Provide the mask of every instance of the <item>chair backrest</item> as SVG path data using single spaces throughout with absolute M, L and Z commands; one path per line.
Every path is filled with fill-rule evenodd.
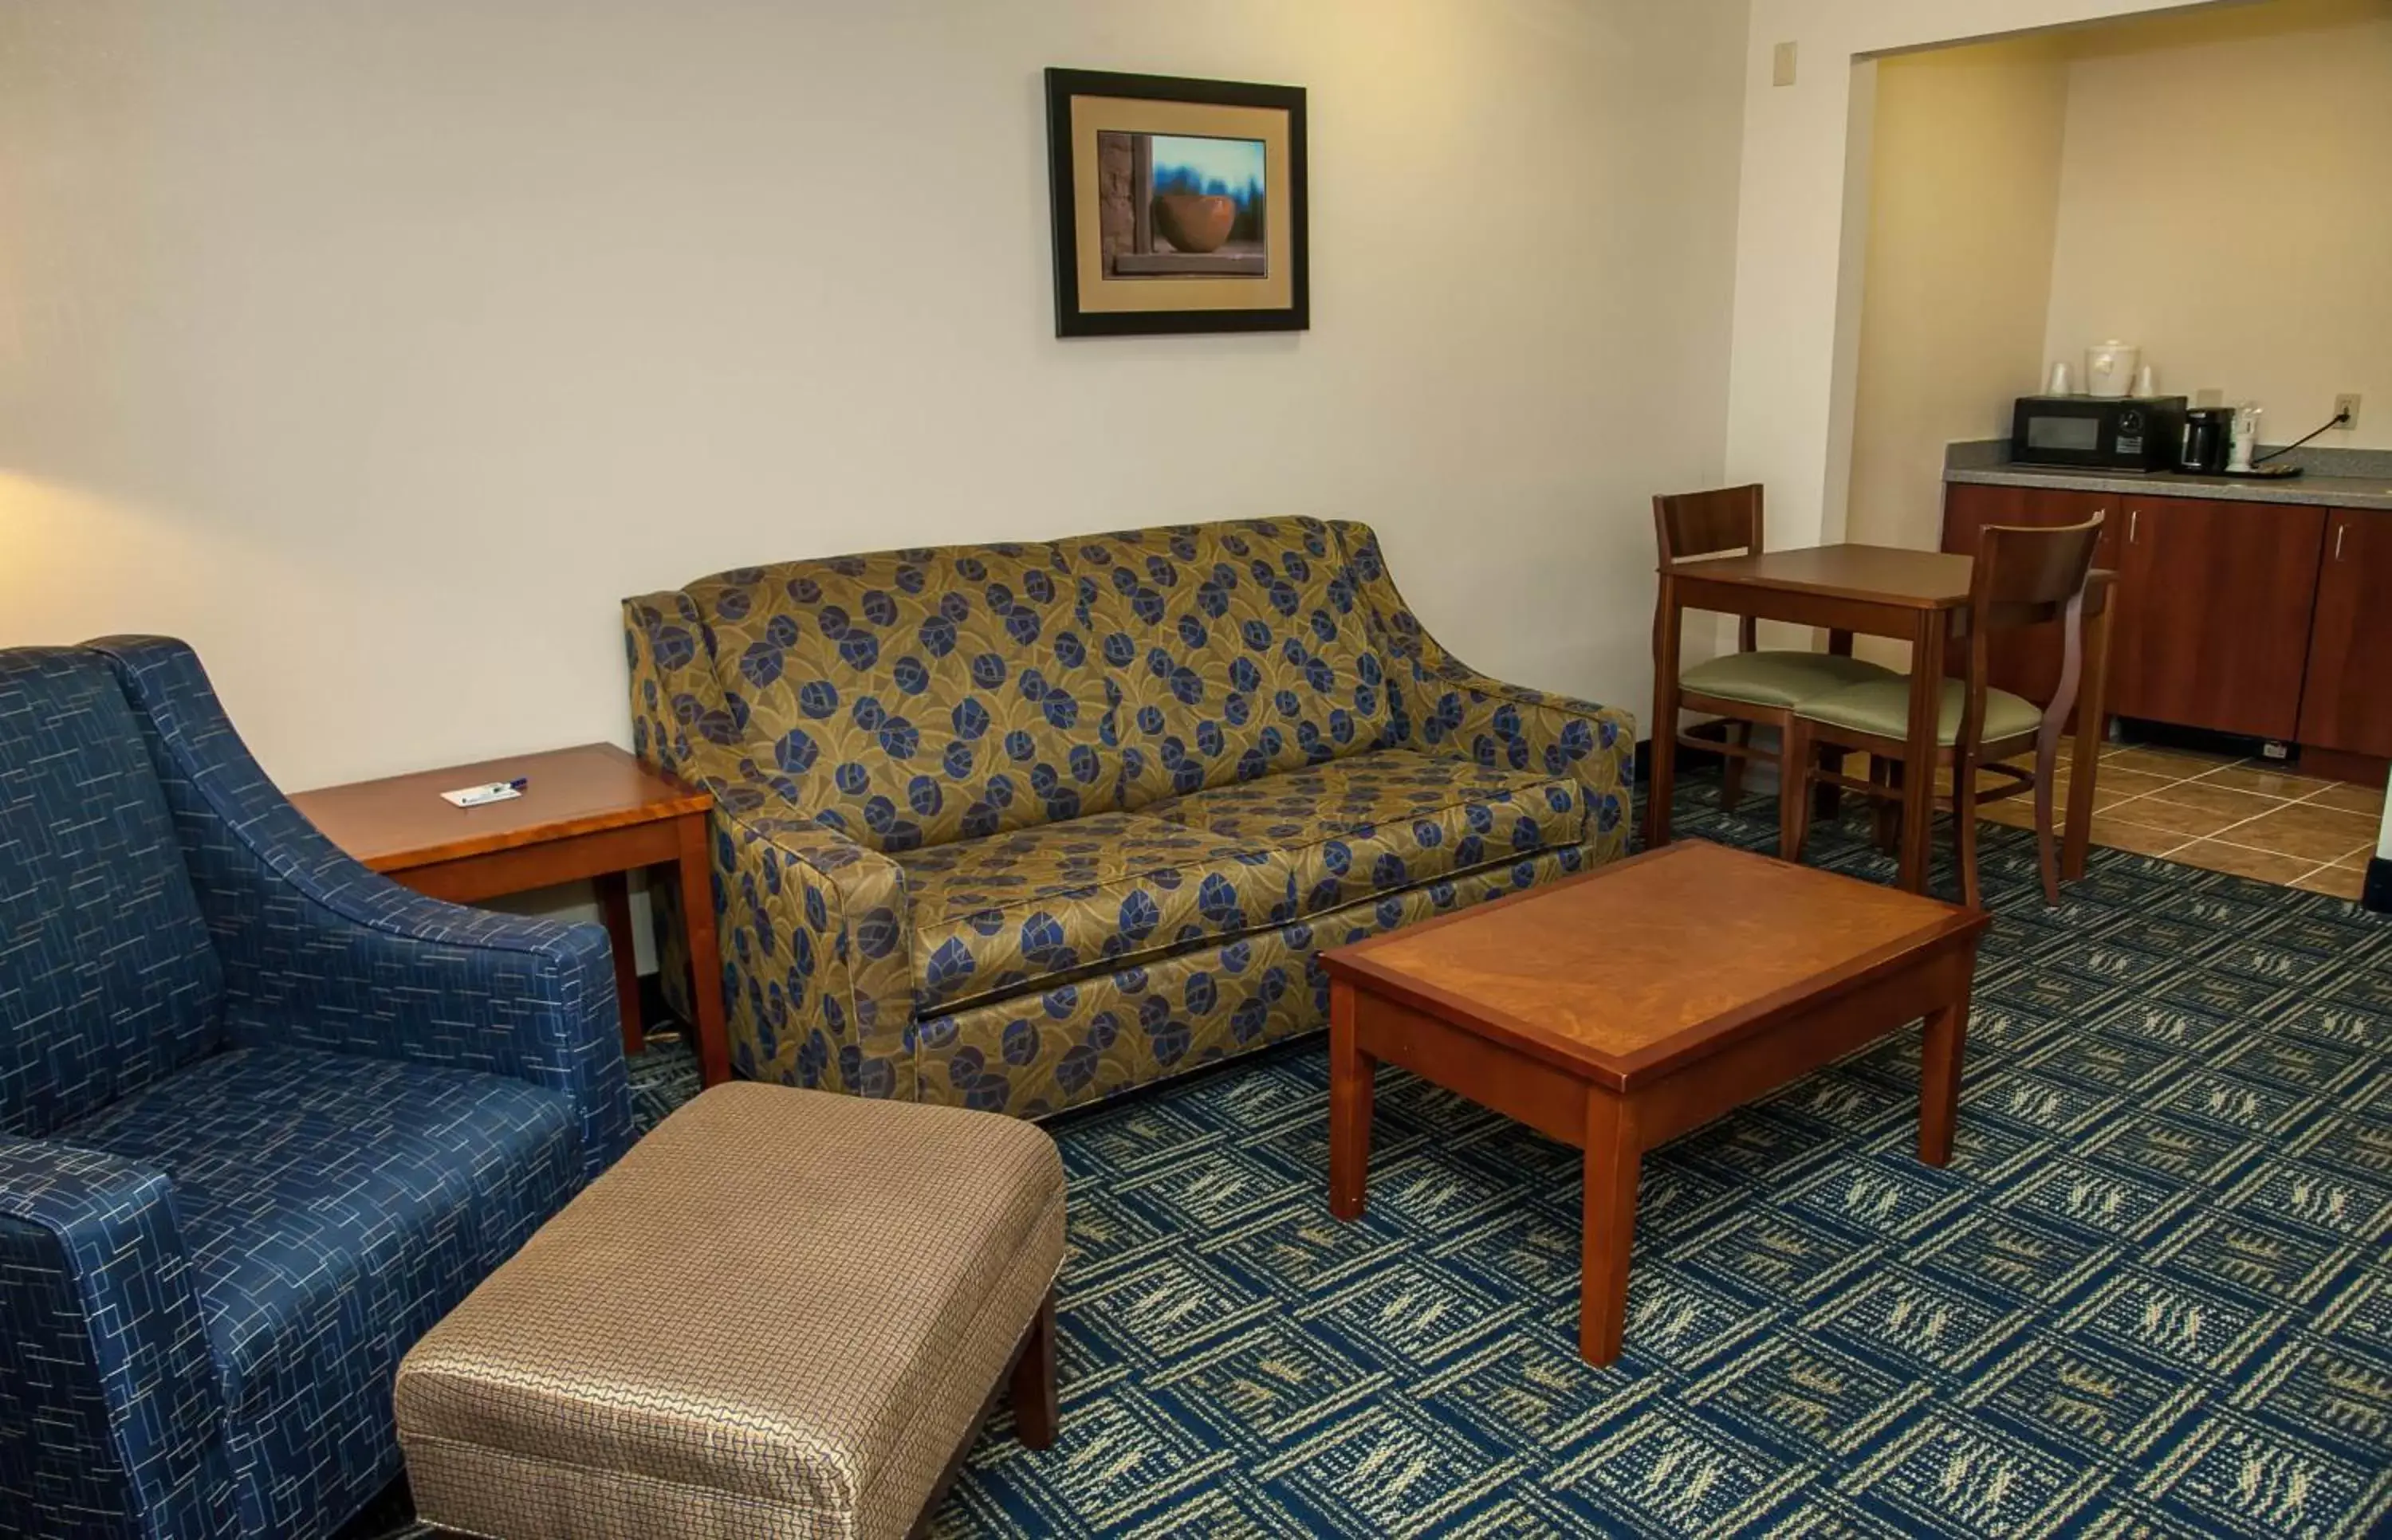
M 223 977 L 139 720 L 104 655 L 79 648 L 0 651 L 0 1133 L 38 1137 L 53 1132 L 216 1048 Z
M 1662 566 L 1680 560 L 1734 551 L 1758 555 L 1764 550 L 1763 488 L 1759 483 L 1682 494 L 1655 495 L 1653 499 L 1658 557 Z M 1738 622 L 1739 650 L 1752 652 L 1757 647 L 1757 620 L 1747 615 Z M 1657 605 L 1656 633 L 1663 621 Z
M 1659 559 L 1664 563 L 1735 550 L 1759 554 L 1763 550 L 1763 489 L 1759 484 L 1686 493 L 1654 496 L 1653 501 Z
M 2074 705 L 2084 668 L 2086 595 L 2104 520 L 2099 513 L 2085 524 L 2052 527 L 1983 526 L 1974 562 L 1968 620 L 1967 694 L 1961 736 L 1973 744 L 1982 722 L 1990 668 L 1990 638 L 1993 632 L 2059 622 L 2065 627 L 2062 667 L 2052 701 L 2047 705 L 2043 735 L 2046 769 L 2060 726 Z
M 1989 525 L 1982 528 L 1971 579 L 1970 629 L 1973 636 L 2064 619 L 2066 607 L 2084 592 L 2103 525 L 2103 516 L 2100 514 L 2081 524 L 2043 527 Z

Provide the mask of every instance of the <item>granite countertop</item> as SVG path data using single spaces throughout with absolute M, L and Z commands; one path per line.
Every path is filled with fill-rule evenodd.
M 1955 443 L 1946 451 L 1945 483 L 2032 486 L 2122 494 L 2392 511 L 2392 452 L 2356 450 L 2294 451 L 2288 458 L 2304 468 L 2300 476 L 2270 480 L 2166 472 L 2134 473 L 2009 463 L 2006 440 Z

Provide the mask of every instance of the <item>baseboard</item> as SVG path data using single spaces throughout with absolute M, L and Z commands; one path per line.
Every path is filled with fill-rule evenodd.
M 2392 858 L 2379 857 L 2372 858 L 2366 872 L 2360 901 L 2364 908 L 2381 913 L 2392 913 Z
M 2118 742 L 2138 746 L 2265 758 L 2266 740 L 2138 718 L 2118 718 Z M 2331 749 L 2313 744 L 2293 744 L 2291 757 L 2272 762 L 2282 772 L 2381 789 L 2386 785 L 2392 765 L 2386 757 Z
M 2386 785 L 2392 763 L 2379 757 L 2329 750 L 2305 745 L 2300 751 L 2296 768 L 2300 773 L 2379 789 Z

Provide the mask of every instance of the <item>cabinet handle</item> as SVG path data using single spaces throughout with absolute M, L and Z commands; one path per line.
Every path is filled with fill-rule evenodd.
M 2129 509 L 2129 543 L 2134 543 L 2137 537 L 2137 529 L 2138 523 L 2138 510 Z
M 2340 562 L 2343 558 L 2344 538 L 2346 535 L 2348 524 L 2346 521 L 2337 524 L 2334 554 L 2334 560 Z

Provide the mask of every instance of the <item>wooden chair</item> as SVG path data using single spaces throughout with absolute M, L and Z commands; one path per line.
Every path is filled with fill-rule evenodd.
M 1677 731 L 1678 744 L 1725 757 L 1720 805 L 1732 811 L 1740 799 L 1746 761 L 1774 762 L 1776 757 L 1752 744 L 1754 727 L 1775 728 L 1784 745 L 1793 705 L 1810 698 L 1859 685 L 1899 679 L 1892 670 L 1851 657 L 1852 633 L 1830 631 L 1828 652 L 1758 649 L 1755 618 L 1740 619 L 1737 651 L 1699 663 L 1680 672 L 1682 707 L 1723 718 L 1727 739 L 1710 739 Z M 1653 498 L 1658 557 L 1664 566 L 1691 558 L 1741 552 L 1758 555 L 1764 551 L 1763 487 L 1747 485 Z M 1656 656 L 1660 656 L 1660 615 L 1656 613 Z M 1782 809 L 1785 787 L 1793 780 L 1780 773 Z
M 2059 745 L 2073 710 L 2081 708 L 2089 723 L 2100 722 L 2107 658 L 2109 573 L 2093 573 L 2091 563 L 2103 522 L 2100 515 L 2080 525 L 2037 528 L 1983 527 L 1966 615 L 1966 675 L 1943 682 L 1936 765 L 1950 768 L 1952 792 L 1902 786 L 1898 772 L 1907 736 L 1908 680 L 1900 676 L 1814 698 L 1794 711 L 1783 756 L 1806 783 L 1825 783 L 1878 798 L 1926 796 L 1951 810 L 1965 903 L 1981 907 L 1976 855 L 1976 810 L 1979 804 L 2034 791 L 2042 882 L 2048 904 L 2059 903 L 2060 862 L 2056 855 L 2053 785 Z M 2048 623 L 2063 627 L 2063 663 L 2052 701 L 2041 706 L 2015 693 L 1988 687 L 1989 637 L 1996 631 Z M 1822 744 L 1871 755 L 1873 778 L 1866 783 L 1808 767 L 1811 752 Z M 1800 797 L 1781 798 L 1781 856 L 1799 861 L 1807 831 L 1807 812 Z M 2010 783 L 1981 794 L 1975 783 L 1981 769 Z M 2032 746 L 2036 756 L 2032 772 L 2006 761 Z M 2072 875 L 2081 870 L 2083 853 L 2074 834 L 2067 861 Z M 2092 796 L 2089 776 L 2071 787 L 2072 801 Z

